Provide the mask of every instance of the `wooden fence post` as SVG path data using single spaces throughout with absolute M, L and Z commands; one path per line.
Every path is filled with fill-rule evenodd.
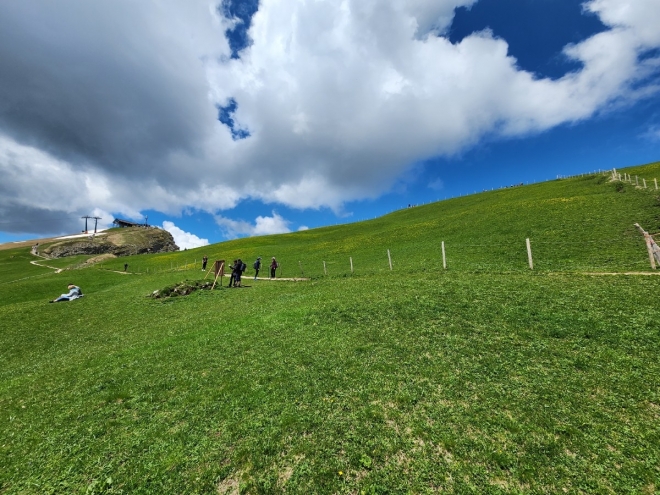
M 389 248 L 387 251 L 389 263 L 389 267 L 392 272 L 393 267 L 392 269 L 392 262 Z
M 351 270 L 351 273 L 354 273 L 354 271 L 352 257 L 349 257 Z
M 526 238 L 526 244 L 528 256 L 529 266 L 530 269 L 533 270 L 533 261 L 531 248 L 530 239 L 528 238 Z
M 650 263 L 652 269 L 655 270 L 656 268 L 655 259 L 654 259 L 652 239 L 650 235 L 637 223 L 634 224 L 643 235 L 644 236 Z
M 301 271 L 302 277 L 304 277 L 304 271 L 300 260 L 299 262 L 299 266 Z
M 327 275 L 326 262 L 324 261 L 323 260 L 324 275 L 328 276 Z
M 442 253 L 443 269 L 446 269 L 447 267 L 446 261 L 445 244 L 443 240 L 441 244 L 442 248 Z
M 646 190 L 647 187 L 645 179 L 643 179 L 643 186 Z
M 654 178 L 655 186 L 655 190 L 658 190 L 658 187 L 657 178 Z
M 636 176 L 636 180 L 635 183 L 636 181 L 636 186 L 639 186 L 638 176 Z

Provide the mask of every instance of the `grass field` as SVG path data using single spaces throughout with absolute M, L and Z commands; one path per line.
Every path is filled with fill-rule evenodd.
M 362 275 L 389 272 L 387 253 L 389 248 L 396 269 L 442 269 L 441 242 L 445 242 L 449 269 L 461 271 L 528 271 L 525 238 L 531 239 L 535 268 L 542 271 L 629 270 L 647 269 L 649 265 L 643 238 L 633 225 L 636 221 L 651 232 L 660 232 L 660 192 L 651 188 L 640 190 L 629 184 L 609 182 L 609 176 L 593 175 L 580 178 L 562 180 L 483 193 L 398 211 L 374 220 L 289 234 L 236 240 L 185 252 L 143 257 L 130 263 L 132 268 L 165 270 L 197 260 L 198 265 L 204 253 L 210 258 L 232 260 L 238 257 L 251 261 L 260 255 L 267 261 L 274 255 L 282 263 L 282 276 L 300 276 L 300 263 L 307 276 L 323 276 L 323 260 L 330 276 L 350 274 L 349 256 L 353 258 L 355 272 Z M 653 164 L 642 169 L 647 177 L 660 176 L 660 164 Z M 104 267 L 121 270 L 124 258 L 105 262 Z
M 655 233 L 660 226 L 660 204 L 654 191 L 609 183 L 598 175 L 510 189 L 404 210 L 373 221 L 285 235 L 238 240 L 192 251 L 114 259 L 93 267 L 58 273 L 30 265 L 29 249 L 0 251 L 0 493 L 205 493 L 655 493 L 660 485 L 660 308 L 657 303 L 660 280 L 657 276 L 583 275 L 587 272 L 648 271 L 648 257 L 634 221 Z M 225 259 L 278 255 L 285 272 L 301 263 L 313 280 L 295 283 L 245 280 L 249 288 L 198 292 L 186 297 L 156 300 L 145 296 L 183 278 L 201 278 L 200 270 L 168 271 L 205 254 Z M 86 297 L 70 303 L 46 304 L 72 281 L 83 287 Z M 531 238 L 538 270 L 528 270 L 524 238 Z M 441 270 L 439 241 L 447 242 L 449 270 Z M 650 179 L 659 174 L 657 164 L 630 172 Z M 127 260 L 141 275 L 114 274 Z M 393 251 L 394 271 L 388 270 L 386 249 Z M 351 277 L 348 257 L 352 255 L 357 270 Z M 323 259 L 331 272 L 323 277 Z

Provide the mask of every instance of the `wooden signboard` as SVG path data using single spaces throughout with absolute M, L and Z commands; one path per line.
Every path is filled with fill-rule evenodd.
M 214 283 L 212 289 L 214 288 L 219 277 L 221 281 L 221 287 L 222 285 L 222 277 L 224 276 L 225 260 L 216 260 L 212 266 L 207 272 L 206 276 L 203 278 L 206 279 L 212 270 L 215 276 Z

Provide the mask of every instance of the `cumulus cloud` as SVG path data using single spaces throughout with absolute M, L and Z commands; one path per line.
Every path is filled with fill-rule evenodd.
M 292 232 L 288 226 L 290 222 L 285 219 L 274 211 L 271 217 L 258 216 L 255 220 L 254 224 L 244 221 L 239 221 L 226 218 L 220 215 L 215 216 L 216 223 L 223 229 L 227 238 L 231 239 L 239 237 L 275 234 Z
M 69 234 L 78 232 L 84 228 L 84 222 L 80 216 L 87 215 L 101 217 L 98 224 L 99 228 L 109 228 L 114 218 L 107 210 L 122 212 L 131 217 L 139 216 L 139 212 L 125 205 L 120 198 L 112 194 L 109 187 L 109 179 L 106 174 L 91 169 L 79 168 L 64 160 L 58 159 L 35 147 L 22 145 L 11 139 L 0 135 L 0 169 L 2 173 L 0 184 L 0 230 L 8 232 L 46 232 L 58 234 Z
M 164 221 L 162 225 L 164 230 L 168 231 L 172 236 L 176 245 L 181 249 L 189 249 L 209 245 L 208 239 L 200 238 L 193 234 L 185 231 L 176 226 L 172 221 Z
M 309 227 L 304 225 L 300 225 L 302 226 L 299 226 L 298 231 L 304 231 L 309 230 Z
M 454 45 L 444 35 L 451 24 L 456 6 L 471 6 L 476 0 L 361 0 L 306 2 L 291 0 L 261 0 L 248 34 L 253 43 L 234 58 L 223 33 L 237 24 L 206 0 L 145 2 L 65 0 L 58 3 L 36 0 L 29 2 L 0 2 L 0 203 L 1 231 L 22 232 L 27 219 L 43 232 L 72 231 L 75 217 L 97 208 L 134 217 L 146 208 L 173 214 L 192 206 L 218 215 L 220 225 L 236 235 L 255 235 L 289 228 L 273 216 L 251 224 L 231 221 L 219 214 L 247 198 L 298 208 L 330 207 L 340 212 L 344 201 L 376 197 L 389 188 L 412 163 L 433 156 L 455 153 L 487 137 L 524 135 L 589 118 L 595 113 L 658 93 L 660 1 L 654 0 L 590 0 L 583 5 L 586 12 L 598 16 L 609 29 L 563 50 L 582 67 L 553 81 L 519 69 L 505 41 L 486 31 L 472 34 Z M 217 119 L 221 108 L 231 109 L 230 128 Z

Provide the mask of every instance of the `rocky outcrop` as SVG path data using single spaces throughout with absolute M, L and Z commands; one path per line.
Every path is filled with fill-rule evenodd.
M 156 299 L 180 296 L 186 296 L 197 290 L 211 290 L 215 284 L 211 281 L 190 281 L 186 280 L 153 292 L 149 297 Z
M 112 254 L 116 256 L 127 256 L 148 253 L 157 253 L 178 251 L 179 249 L 170 233 L 162 229 L 137 227 L 135 228 L 113 229 L 105 232 L 103 236 L 97 236 L 93 239 L 73 239 L 65 240 L 51 244 L 40 251 L 42 255 L 52 258 L 58 258 L 77 255 L 89 255 Z

